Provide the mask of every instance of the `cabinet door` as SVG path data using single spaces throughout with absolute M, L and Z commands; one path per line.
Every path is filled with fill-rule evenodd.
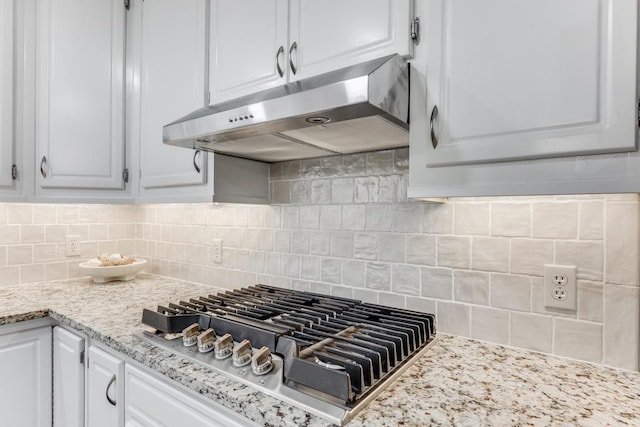
M 190 151 L 183 148 L 166 145 L 162 141 L 162 126 L 206 105 L 206 10 L 206 0 L 173 1 L 169 0 L 140 1 L 141 14 L 140 61 L 140 128 L 140 199 L 147 201 L 188 201 L 184 198 L 192 195 L 190 201 L 210 201 L 213 190 L 211 185 L 207 186 L 208 164 L 209 157 L 206 153 Z M 194 190 L 184 187 L 195 185 L 202 187 L 200 200 L 193 195 Z M 169 192 L 168 187 L 179 187 Z
M 124 362 L 117 358 L 95 347 L 90 347 L 89 354 L 88 376 L 86 397 L 87 419 L 87 425 L 94 427 L 111 427 L 122 426 L 124 422 Z
M 413 42 L 411 38 L 411 23 L 413 11 L 413 0 L 352 0 L 348 1 L 334 0 L 315 1 L 311 0 L 290 0 L 290 37 L 289 44 L 290 60 L 293 65 L 291 80 L 297 80 L 396 53 L 406 56 L 413 55 Z
M 122 0 L 37 0 L 37 68 L 36 153 L 37 183 L 41 187 L 109 189 L 124 188 L 124 138 L 125 8 Z
M 2 425 L 11 426 L 38 427 L 51 425 L 51 368 L 51 327 L 46 327 L 0 336 L 0 376 L 3 385 L 0 389 L 0 411 Z
M 14 112 L 13 108 L 14 102 L 14 77 L 13 73 L 14 63 L 14 0 L 0 0 L 0 187 L 13 187 L 12 168 L 14 161 Z
M 210 36 L 210 104 L 214 104 L 283 84 L 286 82 L 287 58 L 287 0 L 211 0 Z
M 490 0 L 479 2 L 472 0 L 435 0 L 427 2 L 423 26 L 430 34 L 422 39 L 425 44 L 427 85 L 427 120 L 432 119 L 436 141 L 428 140 L 426 164 L 430 166 L 453 165 L 630 151 L 636 150 L 637 107 L 636 76 L 637 0 Z
M 186 393 L 127 364 L 126 369 L 126 390 L 125 394 L 126 398 L 125 418 L 127 427 L 176 426 L 203 427 L 227 427 L 256 426 L 256 424 L 238 416 L 212 402 L 205 405 L 187 395 Z
M 53 401 L 54 427 L 84 427 L 85 379 L 84 350 L 85 343 L 84 339 L 59 327 L 54 327 L 53 332 Z

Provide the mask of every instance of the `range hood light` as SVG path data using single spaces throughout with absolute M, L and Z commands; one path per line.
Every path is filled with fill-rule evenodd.
M 313 124 L 325 124 L 331 121 L 330 118 L 322 116 L 313 116 L 305 119 L 306 122 Z

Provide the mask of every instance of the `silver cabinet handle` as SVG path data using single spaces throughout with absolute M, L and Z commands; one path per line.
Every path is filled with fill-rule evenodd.
M 430 131 L 431 141 L 434 149 L 436 148 L 438 144 L 438 140 L 434 127 L 434 123 L 437 119 L 438 115 L 438 109 L 437 105 L 434 105 L 431 115 L 430 120 Z
M 40 169 L 41 174 L 43 178 L 46 178 L 48 173 L 47 172 L 47 157 L 45 156 L 43 156 L 41 160 Z
M 106 398 L 108 401 L 112 406 L 116 406 L 116 401 L 109 396 L 109 391 L 112 385 L 115 383 L 116 379 L 116 376 L 115 373 L 109 382 L 106 388 L 105 393 Z
M 284 47 L 281 45 L 278 50 L 276 54 L 276 65 L 277 71 L 279 75 L 282 78 L 284 76 L 284 72 L 280 64 L 280 58 L 281 56 L 284 52 Z
M 193 166 L 197 173 L 201 173 L 201 169 L 197 162 L 197 157 L 201 154 L 201 150 L 196 150 L 193 157 Z
M 297 50 L 297 42 L 294 41 L 290 47 L 289 52 L 289 60 L 290 68 L 294 75 L 296 74 L 297 70 L 296 66 L 294 64 L 292 58 L 292 54 L 294 50 Z

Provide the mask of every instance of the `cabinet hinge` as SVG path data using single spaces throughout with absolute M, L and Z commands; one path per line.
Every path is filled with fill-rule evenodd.
M 85 350 L 81 351 L 80 356 L 80 362 L 81 364 L 85 364 L 85 351 L 83 351 Z
M 123 0 L 124 4 L 124 6 L 128 11 L 130 8 L 130 0 Z
M 16 180 L 17 178 L 17 166 L 14 164 L 13 163 L 11 172 L 12 171 L 11 175 L 13 180 Z
M 419 17 L 415 17 L 412 22 L 411 25 L 411 40 L 412 38 L 414 44 L 417 45 L 420 43 L 420 21 Z
M 123 174 L 122 176 L 125 183 L 128 183 L 129 181 L 129 172 L 128 168 L 126 168 L 123 170 Z

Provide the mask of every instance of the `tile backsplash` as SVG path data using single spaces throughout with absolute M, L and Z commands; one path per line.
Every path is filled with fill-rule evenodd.
M 534 197 L 458 198 L 441 204 L 406 201 L 408 154 L 407 149 L 272 164 L 271 183 L 273 206 L 190 204 L 128 206 L 0 204 L 0 286 L 77 276 L 77 259 L 64 257 L 65 234 L 80 235 L 82 257 L 91 257 L 103 252 L 133 253 L 150 261 L 150 272 L 230 288 L 261 282 L 436 313 L 440 331 L 630 369 L 637 369 L 640 332 L 640 199 L 637 194 Z M 543 264 L 577 265 L 578 291 L 577 311 L 568 313 L 543 307 Z M 223 239 L 223 263 L 213 263 L 211 240 Z

